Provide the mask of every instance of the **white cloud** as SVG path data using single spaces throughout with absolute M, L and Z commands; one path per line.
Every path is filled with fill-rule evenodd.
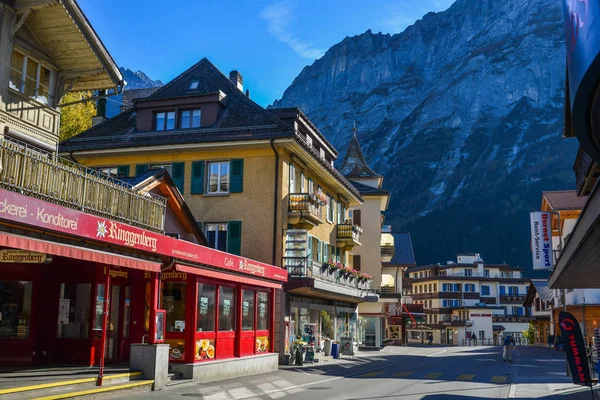
M 270 34 L 274 36 L 279 41 L 287 45 L 295 52 L 303 58 L 314 59 L 320 58 L 324 54 L 323 50 L 313 47 L 313 42 L 307 42 L 297 39 L 296 35 L 287 30 L 287 26 L 291 24 L 292 16 L 292 8 L 288 1 L 284 0 L 266 7 L 260 12 L 260 17 L 268 23 L 267 28 Z

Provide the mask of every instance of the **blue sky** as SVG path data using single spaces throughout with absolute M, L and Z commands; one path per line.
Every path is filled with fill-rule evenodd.
M 305 66 L 311 64 L 329 48 L 347 36 L 354 36 L 370 29 L 374 32 L 398 33 L 430 11 L 446 10 L 454 0 L 373 0 L 369 1 L 347 0 L 285 0 L 281 1 L 259 0 L 173 0 L 169 1 L 147 0 L 78 0 L 80 5 L 118 65 L 144 72 L 152 78 L 167 82 L 202 58 L 207 56 L 225 75 L 235 68 L 243 74 L 245 88 L 250 89 L 252 98 L 264 107 L 278 98 Z

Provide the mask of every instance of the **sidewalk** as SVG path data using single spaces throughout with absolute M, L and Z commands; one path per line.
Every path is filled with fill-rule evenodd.
M 574 399 L 591 399 L 590 388 L 574 385 L 571 378 L 566 375 L 566 360 L 563 352 L 547 348 L 534 346 L 530 347 L 519 347 L 513 355 L 516 367 L 508 398 L 538 398 Z M 598 387 L 596 391 L 600 391 Z

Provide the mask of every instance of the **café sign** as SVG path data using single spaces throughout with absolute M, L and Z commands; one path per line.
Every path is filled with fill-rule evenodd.
M 3 249 L 5 250 L 0 250 L 0 263 L 7 263 L 30 264 L 42 264 L 51 262 L 51 257 L 46 254 L 23 250 Z

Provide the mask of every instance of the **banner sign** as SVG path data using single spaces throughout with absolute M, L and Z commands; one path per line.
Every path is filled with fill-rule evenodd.
M 559 323 L 563 340 L 563 345 L 566 353 L 569 366 L 574 384 L 583 385 L 591 385 L 591 378 L 589 366 L 587 358 L 585 345 L 582 333 L 578 322 L 573 315 L 562 310 L 559 314 Z
M 49 263 L 52 259 L 52 257 L 46 254 L 23 250 L 3 249 L 5 250 L 0 250 L 0 263 L 24 263 L 41 264 L 45 264 Z
M 552 242 L 551 213 L 545 212 L 532 212 L 530 215 L 531 239 L 533 263 L 533 270 L 550 269 L 554 266 Z
M 285 282 L 288 274 L 285 269 L 213 249 L 196 244 L 118 222 L 95 216 L 6 190 L 0 188 L 0 218 L 5 220 L 72 235 L 88 239 L 155 253 L 161 255 L 215 267 L 225 270 Z

